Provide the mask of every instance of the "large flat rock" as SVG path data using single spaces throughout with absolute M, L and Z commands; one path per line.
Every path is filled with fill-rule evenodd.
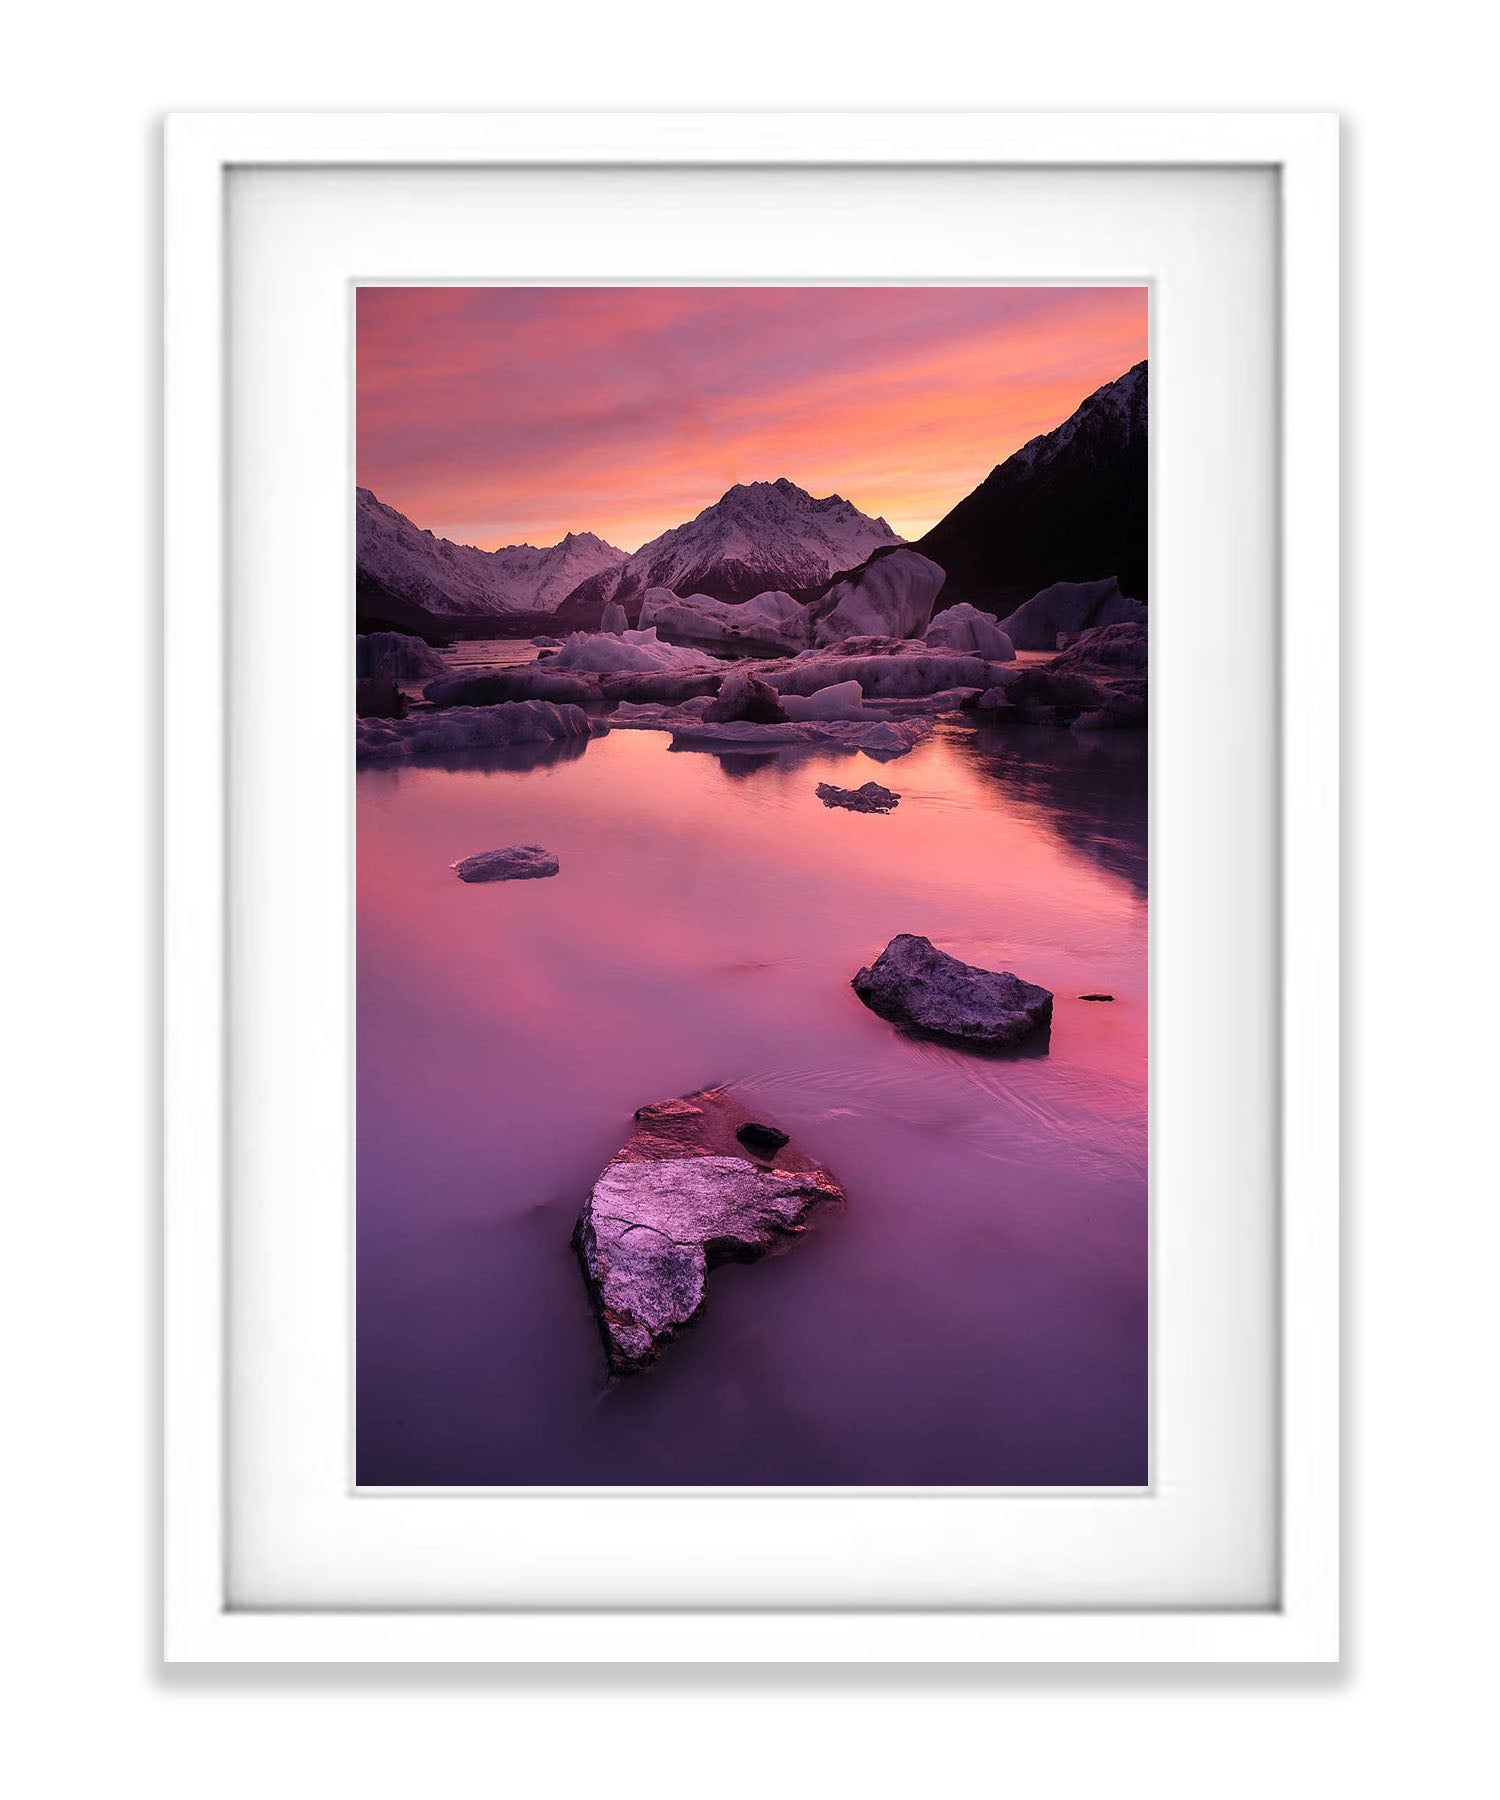
M 665 1345 L 703 1310 L 711 1267 L 726 1260 L 752 1261 L 798 1235 L 815 1204 L 844 1197 L 831 1176 L 781 1133 L 749 1112 L 725 1089 L 711 1089 L 639 1109 L 632 1133 L 598 1178 L 581 1212 L 573 1235 L 613 1376 L 629 1373 L 655 1363 Z
M 851 983 L 857 995 L 870 1009 L 911 1032 L 973 1047 L 992 1049 L 1014 1045 L 1051 1022 L 1053 993 L 1006 971 L 993 971 L 970 965 L 938 949 L 924 936 L 901 934 L 893 938 L 872 966 L 860 969 Z

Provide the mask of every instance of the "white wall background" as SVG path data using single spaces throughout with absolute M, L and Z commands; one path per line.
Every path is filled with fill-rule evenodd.
M 94 4 L 22 11 L 7 30 L 0 480 L 4 783 L 3 1256 L 0 1260 L 6 1705 L 0 1767 L 21 1794 L 90 1795 L 127 1781 L 160 1795 L 571 1793 L 809 1792 L 1298 1795 L 1375 1785 L 1461 1795 L 1484 1786 L 1496 1585 L 1493 1296 L 1500 1264 L 1491 1120 L 1495 1105 L 1493 656 L 1496 378 L 1491 59 L 1480 47 L 1480 9 L 1440 0 L 1401 20 L 1323 0 L 1271 0 L 1251 10 L 1077 0 L 1067 8 L 847 5 L 775 0 L 727 12 L 693 3 L 527 8 L 267 0 L 253 8 Z M 163 1671 L 157 1666 L 155 1068 L 158 639 L 159 117 L 169 107 L 481 107 L 499 106 L 1322 107 L 1345 114 L 1346 188 L 1348 967 L 1347 1658 L 1340 1671 L 715 1672 Z

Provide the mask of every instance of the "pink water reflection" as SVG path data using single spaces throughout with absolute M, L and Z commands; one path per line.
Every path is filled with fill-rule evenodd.
M 863 757 L 729 762 L 671 750 L 661 734 L 619 731 L 555 762 L 362 770 L 359 783 L 359 1476 L 363 1482 L 1131 1482 L 1144 1479 L 1146 1443 L 1146 957 L 1144 745 L 1123 736 L 1082 744 L 1065 732 L 986 738 L 958 725 L 882 772 Z M 715 1273 L 707 1315 L 649 1375 L 602 1392 L 602 1358 L 567 1237 L 583 1195 L 643 1101 L 733 1081 L 842 1180 L 850 1200 L 783 1258 Z M 1014 969 L 1058 995 L 1050 1043 L 1000 1061 L 907 1040 L 859 1005 L 848 979 L 901 930 L 920 931 L 968 960 Z M 448 871 L 457 857 L 508 842 L 542 842 L 562 860 L 557 879 L 471 888 Z M 813 794 L 821 778 L 855 784 L 878 773 L 904 797 L 886 818 L 826 810 Z

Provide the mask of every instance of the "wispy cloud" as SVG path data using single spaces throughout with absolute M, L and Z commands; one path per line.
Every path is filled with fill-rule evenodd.
M 1147 354 L 1147 297 L 1145 288 L 958 288 L 361 288 L 357 302 L 358 480 L 438 534 L 483 545 L 553 541 L 567 530 L 594 530 L 629 550 L 709 505 L 734 482 L 787 476 L 819 495 L 835 491 L 909 536 L 924 530 L 1019 444 L 1060 422 L 1090 392 Z

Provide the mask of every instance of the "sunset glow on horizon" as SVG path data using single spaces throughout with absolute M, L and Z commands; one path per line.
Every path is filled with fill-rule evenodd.
M 696 515 L 736 483 L 787 478 L 820 497 L 835 492 L 906 537 L 918 537 L 1021 444 L 1061 423 L 1086 396 L 1148 355 L 1146 288 L 679 288 L 363 287 L 357 293 L 357 482 L 436 535 L 488 548 L 520 542 L 551 544 L 568 532 L 592 531 L 628 551 Z

